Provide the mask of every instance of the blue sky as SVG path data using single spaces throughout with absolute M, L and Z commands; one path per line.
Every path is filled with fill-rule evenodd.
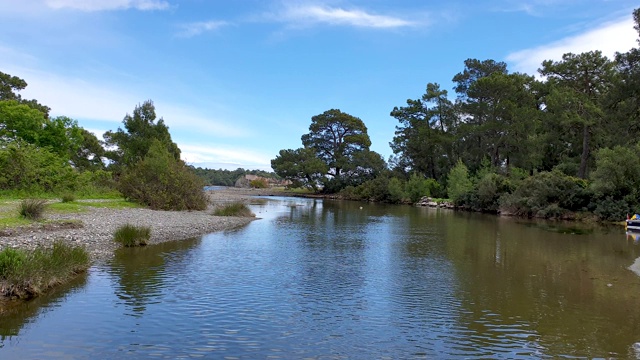
M 22 97 L 35 98 L 52 108 L 52 115 L 67 115 L 98 135 L 122 126 L 123 117 L 146 99 L 154 100 L 158 117 L 163 117 L 186 162 L 201 167 L 236 169 L 270 169 L 270 162 L 280 149 L 301 147 L 300 136 L 307 132 L 312 117 L 334 107 L 362 119 L 367 125 L 373 148 L 387 160 L 397 121 L 388 115 L 394 106 L 403 106 L 408 98 L 420 98 L 429 82 L 437 82 L 454 97 L 451 80 L 467 58 L 490 59 L 507 62 L 509 70 L 534 74 L 543 59 L 559 59 L 563 53 L 602 50 L 606 56 L 637 46 L 631 13 L 638 0 L 483 0 L 479 1 L 369 0 L 309 0 L 0 0 L 0 71 L 24 78 L 29 84 Z

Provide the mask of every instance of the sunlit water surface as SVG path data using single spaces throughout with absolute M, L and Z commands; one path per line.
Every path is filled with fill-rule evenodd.
M 141 358 L 285 359 L 524 358 L 636 358 L 634 343 L 640 342 L 640 277 L 628 269 L 640 255 L 640 245 L 618 228 L 587 228 L 568 224 L 525 221 L 435 209 L 288 198 L 257 199 L 252 209 L 261 219 L 237 230 L 207 235 L 199 239 L 119 251 L 112 262 L 91 268 L 88 275 L 49 295 L 12 308 L 10 312 L 0 317 L 0 358 L 112 359 Z

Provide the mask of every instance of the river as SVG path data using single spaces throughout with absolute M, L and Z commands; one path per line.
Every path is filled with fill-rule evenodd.
M 640 276 L 628 269 L 640 255 L 640 244 L 618 227 L 608 228 L 553 222 L 532 221 L 437 209 L 296 198 L 260 198 L 250 206 L 260 219 L 234 231 L 210 234 L 197 239 L 119 251 L 111 262 L 90 268 L 87 275 L 47 295 L 18 306 L 0 318 L 0 359 L 75 359 L 180 358 L 243 359 L 441 359 L 496 358 L 513 359 L 566 358 L 637 358 L 635 343 L 640 343 Z

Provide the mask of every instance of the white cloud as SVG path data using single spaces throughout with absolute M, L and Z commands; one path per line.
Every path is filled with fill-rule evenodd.
M 510 64 L 510 68 L 520 72 L 524 72 L 530 74 L 536 74 L 538 69 L 544 60 L 561 60 L 563 54 L 570 52 L 577 53 L 599 50 L 605 55 L 612 58 L 616 51 L 621 52 L 625 52 L 637 45 L 636 41 L 637 34 L 633 27 L 634 25 L 633 21 L 630 17 L 626 17 L 617 21 L 606 23 L 594 29 L 581 34 L 567 37 L 555 42 L 533 48 L 521 50 L 507 55 L 506 59 Z
M 90 12 L 94 11 L 117 10 L 135 9 L 144 11 L 157 10 L 164 10 L 169 8 L 170 6 L 168 2 L 163 0 L 45 0 L 45 4 L 49 7 L 55 9 L 70 9 Z
M 197 164 L 217 164 L 221 167 L 231 169 L 235 169 L 239 167 L 255 169 L 255 168 L 266 169 L 270 170 L 270 158 L 263 153 L 258 152 L 246 149 L 241 149 L 237 147 L 230 148 L 220 147 L 215 147 L 182 143 L 178 141 L 178 145 L 181 150 L 181 158 L 188 163 L 198 166 Z
M 28 87 L 20 93 L 25 98 L 35 98 L 41 103 L 51 107 L 52 116 L 63 115 L 86 122 L 103 123 L 120 123 L 126 114 L 131 113 L 137 104 L 148 99 L 150 94 L 140 95 L 141 91 L 132 91 L 97 81 L 89 81 L 77 78 L 55 75 L 48 72 L 3 66 L 3 70 L 13 75 L 28 80 Z M 163 118 L 171 131 L 178 130 L 182 133 L 209 134 L 213 137 L 220 136 L 227 138 L 240 138 L 250 136 L 250 131 L 231 124 L 231 122 L 218 119 L 216 115 L 207 114 L 202 110 L 197 110 L 183 106 L 177 106 L 156 97 L 155 102 L 157 116 Z
M 358 9 L 349 10 L 318 5 L 293 5 L 289 4 L 279 14 L 275 15 L 276 19 L 281 21 L 294 23 L 299 25 L 322 24 L 350 26 L 369 28 L 397 28 L 402 27 L 415 26 L 416 23 L 401 18 L 383 15 L 377 15 Z
M 178 37 L 192 37 L 210 31 L 214 31 L 230 23 L 223 21 L 207 21 L 205 22 L 196 22 L 185 24 L 180 25 L 181 30 L 177 34 Z

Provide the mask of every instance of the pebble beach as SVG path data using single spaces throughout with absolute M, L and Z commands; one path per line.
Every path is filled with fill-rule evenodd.
M 151 228 L 151 238 L 148 244 L 155 244 L 168 241 L 182 240 L 197 237 L 214 232 L 228 230 L 244 226 L 257 218 L 237 217 L 224 217 L 211 215 L 215 206 L 229 202 L 250 202 L 252 195 L 275 195 L 267 190 L 253 191 L 249 189 L 226 188 L 207 192 L 210 202 L 208 209 L 201 211 L 159 211 L 142 208 L 125 208 L 121 209 L 85 207 L 84 211 L 76 213 L 45 213 L 46 223 L 12 229 L 4 229 L 0 234 L 0 250 L 7 247 L 26 249 L 32 249 L 38 246 L 46 246 L 57 239 L 71 244 L 84 246 L 94 262 L 109 259 L 120 245 L 113 241 L 113 234 L 119 226 L 129 224 L 140 226 L 147 226 Z

